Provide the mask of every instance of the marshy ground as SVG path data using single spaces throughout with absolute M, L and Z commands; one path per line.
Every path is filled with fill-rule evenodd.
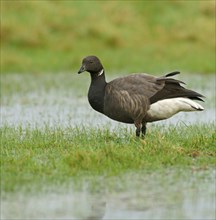
M 215 128 L 214 99 L 214 75 L 191 75 L 183 74 L 178 77 L 184 79 L 190 88 L 194 88 L 206 96 L 205 111 L 194 113 L 181 113 L 177 116 L 164 122 L 153 123 L 148 126 L 148 132 L 145 140 L 137 139 L 134 132 L 134 126 L 117 123 L 94 111 L 90 108 L 86 96 L 90 78 L 87 73 L 79 76 L 75 73 L 65 73 L 53 74 L 13 74 L 3 75 L 1 116 L 2 120 L 1 127 L 2 163 L 1 168 L 2 211 L 2 218 L 33 218 L 40 217 L 67 218 L 107 218 L 126 218 L 130 219 L 159 217 L 170 218 L 178 217 L 195 219 L 201 217 L 214 218 L 215 192 Z M 116 77 L 111 74 L 110 79 Z M 23 211 L 24 206 L 28 208 Z

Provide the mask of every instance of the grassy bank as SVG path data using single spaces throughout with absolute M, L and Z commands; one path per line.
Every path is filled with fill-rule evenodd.
M 4 192 L 16 191 L 22 188 L 29 189 L 51 183 L 54 184 L 78 177 L 92 175 L 117 175 L 128 171 L 139 170 L 153 170 L 169 167 L 190 167 L 193 169 L 206 169 L 215 165 L 216 161 L 215 159 L 216 135 L 213 123 L 206 125 L 198 125 L 179 127 L 170 127 L 165 130 L 161 127 L 150 129 L 145 140 L 138 139 L 134 137 L 134 133 L 121 130 L 109 131 L 109 129 L 73 128 L 60 128 L 30 129 L 14 128 L 5 126 L 1 128 L 1 187 Z
M 108 71 L 122 70 L 133 71 L 135 72 L 140 71 L 153 73 L 164 72 L 176 69 L 183 71 L 206 73 L 215 73 L 215 1 L 211 0 L 201 1 L 109 1 L 102 2 L 96 1 L 14 1 L 1 0 L 1 73 L 16 72 L 37 72 L 78 71 L 82 57 L 91 54 L 96 54 L 101 58 L 105 66 Z

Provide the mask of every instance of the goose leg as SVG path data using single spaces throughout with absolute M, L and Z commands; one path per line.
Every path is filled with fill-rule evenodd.
M 144 138 L 146 133 L 146 123 L 143 123 L 142 126 L 141 130 L 142 132 L 142 138 Z
M 141 123 L 137 122 L 134 123 L 136 127 L 136 136 L 139 137 L 140 135 L 141 127 Z
M 140 129 L 141 131 L 140 127 L 136 129 L 136 136 L 139 137 L 140 135 Z

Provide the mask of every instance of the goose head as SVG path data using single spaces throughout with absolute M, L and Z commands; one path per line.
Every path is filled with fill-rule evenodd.
M 99 76 L 103 74 L 104 72 L 104 70 L 102 65 L 99 59 L 95 56 L 89 56 L 85 57 L 82 61 L 82 64 L 79 71 L 78 70 L 78 74 L 82 73 L 82 72 L 86 71 L 92 74 L 92 75 Z

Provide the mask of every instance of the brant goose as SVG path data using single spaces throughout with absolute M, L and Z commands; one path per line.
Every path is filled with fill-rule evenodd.
M 114 120 L 125 123 L 130 123 L 136 125 L 136 136 L 140 136 L 141 131 L 143 138 L 146 132 L 146 123 L 167 119 L 181 111 L 201 111 L 205 109 L 193 100 L 204 101 L 200 98 L 204 96 L 194 91 L 185 88 L 180 85 L 185 83 L 183 82 L 169 77 L 171 77 L 181 72 L 175 71 L 161 77 L 156 77 L 145 74 L 135 74 L 115 79 L 107 83 L 105 77 L 105 71 L 99 59 L 95 56 L 88 56 L 83 59 L 81 68 L 78 72 L 79 74 L 85 71 L 89 72 L 91 76 L 91 82 L 88 93 L 88 99 L 90 104 L 93 109 L 105 115 Z

